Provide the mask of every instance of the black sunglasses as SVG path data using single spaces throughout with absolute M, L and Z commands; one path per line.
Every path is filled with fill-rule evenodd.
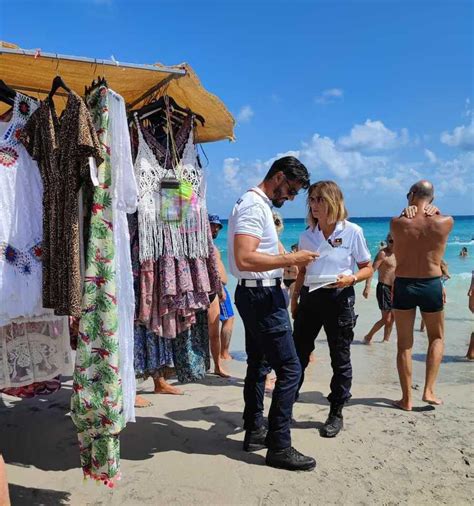
M 299 193 L 299 190 L 292 188 L 286 175 L 284 175 L 289 191 L 289 195 L 292 196 L 296 197 Z

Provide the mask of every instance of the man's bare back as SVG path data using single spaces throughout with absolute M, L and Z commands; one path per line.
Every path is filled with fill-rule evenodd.
M 442 275 L 440 266 L 446 247 L 448 236 L 453 226 L 453 218 L 449 216 L 426 216 L 421 209 L 412 220 L 405 217 L 393 218 L 391 224 L 391 230 L 394 240 L 394 251 L 396 259 L 396 265 L 395 276 L 405 278 L 430 278 L 437 277 Z

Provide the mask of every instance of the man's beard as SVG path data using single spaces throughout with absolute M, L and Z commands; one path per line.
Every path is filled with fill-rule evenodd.
M 218 232 L 212 232 L 212 238 L 215 239 L 218 237 Z
M 273 190 L 273 198 L 271 199 L 273 206 L 277 208 L 281 208 L 284 204 L 287 199 L 281 199 L 282 191 L 281 192 L 282 185 L 281 185 Z

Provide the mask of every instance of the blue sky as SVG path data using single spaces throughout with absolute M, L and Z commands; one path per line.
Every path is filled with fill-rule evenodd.
M 226 218 L 239 194 L 263 177 L 272 160 L 282 153 L 296 153 L 307 166 L 314 180 L 335 179 L 343 188 L 351 216 L 390 216 L 402 208 L 409 185 L 424 176 L 436 183 L 437 203 L 446 214 L 474 214 L 474 172 L 473 77 L 472 2 L 459 0 L 361 1 L 257 1 L 248 2 L 79 0 L 43 1 L 0 0 L 0 38 L 24 47 L 69 54 L 140 63 L 191 63 L 205 86 L 223 100 L 237 119 L 236 143 L 222 142 L 203 145 L 208 158 L 208 208 Z M 283 208 L 284 217 L 304 217 L 304 198 Z

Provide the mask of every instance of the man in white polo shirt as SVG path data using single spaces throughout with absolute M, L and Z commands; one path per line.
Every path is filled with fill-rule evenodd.
M 235 296 L 235 302 L 244 324 L 246 337 L 247 367 L 244 390 L 245 409 L 243 414 L 245 434 L 243 450 L 252 451 L 267 447 L 266 465 L 292 470 L 312 470 L 316 464 L 315 459 L 303 455 L 291 446 L 290 424 L 293 407 L 301 373 L 301 368 L 292 337 L 292 332 L 284 296 L 281 289 L 282 268 L 289 265 L 305 266 L 316 258 L 317 254 L 303 250 L 294 253 L 279 254 L 278 238 L 273 219 L 271 207 L 280 207 L 288 200 L 292 201 L 301 188 L 307 189 L 309 185 L 309 175 L 307 169 L 295 157 L 287 156 L 274 162 L 262 183 L 246 192 L 237 202 L 229 219 L 228 252 L 230 271 L 238 280 Z M 263 406 L 265 377 L 270 367 L 275 370 L 277 378 L 268 419 L 268 432 L 263 423 Z

